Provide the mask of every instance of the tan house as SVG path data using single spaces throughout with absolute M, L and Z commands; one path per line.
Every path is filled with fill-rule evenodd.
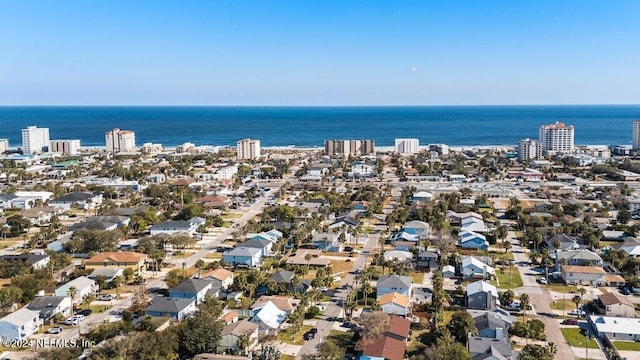
M 561 268 L 563 278 L 566 284 L 571 285 L 588 285 L 595 286 L 606 285 L 606 281 L 605 277 L 607 273 L 602 267 L 588 266 L 562 265 Z
M 409 298 L 402 294 L 396 292 L 392 292 L 382 295 L 378 300 L 378 302 L 381 307 L 383 312 L 392 315 L 398 315 L 405 316 L 408 314 L 409 304 Z
M 614 292 L 604 294 L 600 295 L 594 304 L 598 312 L 599 313 L 608 317 L 614 317 L 635 318 L 636 316 L 635 306 L 629 299 L 622 295 Z
M 95 256 L 84 261 L 84 265 L 88 268 L 123 268 L 130 267 L 138 271 L 142 271 L 145 263 L 148 257 L 146 254 L 134 252 L 104 252 L 96 255 Z

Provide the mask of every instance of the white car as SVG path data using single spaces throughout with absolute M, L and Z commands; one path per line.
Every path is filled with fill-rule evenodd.
M 540 277 L 538 281 L 541 285 L 542 284 L 546 285 L 547 283 L 547 282 L 546 278 L 542 277 L 541 278 Z
M 62 328 L 60 327 L 51 327 L 53 328 L 49 328 L 46 332 L 48 334 L 58 334 L 62 332 Z
M 85 318 L 85 316 L 80 314 L 76 314 L 71 317 L 71 319 L 76 319 L 74 320 L 83 321 Z
M 109 294 L 98 294 L 96 298 L 99 301 L 111 301 L 113 299 L 113 295 Z
M 80 321 L 77 319 L 73 318 L 69 318 L 65 320 L 60 323 L 66 325 L 76 326 L 80 324 Z

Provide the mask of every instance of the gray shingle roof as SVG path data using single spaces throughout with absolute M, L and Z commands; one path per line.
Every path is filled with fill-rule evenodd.
M 52 203 L 61 202 L 71 202 L 86 201 L 86 200 L 94 198 L 96 196 L 92 193 L 86 192 L 74 192 L 65 195 L 61 197 L 55 199 L 51 201 Z
M 171 298 L 160 296 L 156 296 L 152 301 L 151 305 L 146 308 L 146 311 L 156 312 L 171 313 L 178 313 L 183 310 L 195 301 L 193 299 L 177 298 Z
M 254 238 L 246 241 L 241 244 L 244 247 L 255 248 L 262 249 L 264 248 L 272 242 L 262 239 L 258 239 Z
M 261 252 L 261 250 L 257 248 L 242 247 L 238 247 L 224 253 L 224 255 L 235 256 L 253 256 Z
M 295 274 L 293 271 L 281 270 L 273 274 L 269 279 L 277 283 L 290 283 Z
M 243 336 L 241 335 L 247 336 L 251 335 L 258 327 L 258 325 L 254 323 L 247 320 L 241 320 L 228 325 L 222 331 L 221 335 L 225 335 L 232 334 L 236 336 Z
M 410 288 L 412 283 L 412 278 L 408 276 L 394 275 L 386 275 L 382 276 L 378 279 L 377 286 L 380 287 L 403 288 Z
M 468 346 L 469 352 L 473 355 L 490 353 L 494 354 L 498 353 L 507 358 L 512 357 L 512 350 L 510 342 L 505 338 L 500 339 L 496 339 L 476 337 L 470 337 L 468 340 Z
M 169 289 L 169 292 L 190 293 L 195 294 L 199 292 L 209 286 L 213 281 L 202 279 L 187 279 L 173 288 Z

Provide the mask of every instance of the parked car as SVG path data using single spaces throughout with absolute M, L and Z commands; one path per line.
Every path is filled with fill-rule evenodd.
M 96 298 L 99 301 L 111 301 L 113 299 L 113 295 L 111 294 L 98 294 Z
M 576 316 L 577 315 L 581 317 L 585 317 L 586 315 L 585 311 L 581 310 L 578 313 L 576 310 L 572 310 L 567 313 L 567 314 L 572 316 Z
M 567 325 L 578 325 L 578 320 L 576 319 L 566 319 L 562 321 L 562 324 Z
M 79 321 L 83 321 L 85 317 L 83 314 L 78 313 L 74 315 L 70 318 L 75 319 Z
M 309 332 L 305 332 L 307 333 L 303 334 L 303 339 L 306 341 L 312 340 L 315 336 L 315 333 Z
M 92 314 L 92 310 L 90 309 L 81 309 L 77 314 L 77 315 L 81 315 L 85 317 L 90 315 Z
M 546 285 L 547 283 L 547 282 L 546 278 L 542 277 L 538 279 L 538 281 L 541 285 L 542 284 Z
M 73 318 L 69 318 L 62 321 L 61 324 L 73 326 L 75 326 L 79 325 L 80 321 L 80 320 L 77 319 L 72 317 Z
M 313 328 L 308 331 L 309 332 L 315 334 L 313 335 L 317 334 L 318 330 L 317 328 Z
M 621 287 L 620 293 L 624 295 L 630 295 L 631 293 L 627 287 L 623 287 L 622 289 Z
M 61 333 L 63 329 L 60 327 L 51 327 L 45 332 L 48 334 L 57 334 Z

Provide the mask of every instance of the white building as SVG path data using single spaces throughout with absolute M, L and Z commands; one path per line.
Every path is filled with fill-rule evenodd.
M 413 138 L 407 138 L 403 139 L 395 139 L 395 152 L 402 154 L 415 154 L 419 152 L 419 139 Z
M 33 311 L 25 307 L 21 308 L 21 309 L 11 313 L 0 319 L 0 338 L 4 340 L 22 340 L 26 339 L 37 332 L 43 324 L 43 320 L 39 317 L 40 313 L 37 311 Z
M 106 132 L 105 135 L 106 146 L 106 150 L 113 153 L 135 151 L 135 132 L 128 130 L 122 130 L 118 128 L 114 128 L 114 129 Z
M 141 152 L 146 155 L 149 155 L 154 156 L 158 154 L 163 151 L 163 148 L 162 144 L 152 143 L 148 142 L 150 143 L 144 143 L 142 147 L 141 148 Z
M 237 142 L 237 159 L 239 160 L 250 159 L 248 160 L 257 159 L 261 156 L 260 140 L 246 138 Z
M 569 152 L 573 151 L 574 145 L 574 127 L 571 125 L 566 125 L 559 121 L 554 124 L 548 125 L 542 125 L 539 129 L 539 140 L 542 146 L 542 150 L 545 152 L 549 151 L 554 152 Z
M 542 146 L 541 142 L 536 140 L 532 140 L 528 138 L 520 140 L 518 144 L 518 160 L 521 162 L 538 159 L 542 157 Z
M 634 150 L 636 150 L 640 149 L 640 120 L 635 120 L 633 123 L 633 132 L 632 145 Z
M 1 154 L 5 153 L 8 149 L 9 146 L 8 139 L 0 139 L 0 154 Z
M 80 140 L 74 139 L 76 140 L 70 140 L 66 139 L 64 140 L 51 140 L 50 143 L 49 151 L 52 152 L 60 153 L 64 155 L 78 155 L 80 148 Z
M 22 129 L 22 136 L 23 154 L 34 154 L 38 153 L 47 152 L 50 143 L 49 132 L 49 128 L 39 128 L 36 126 L 29 126 L 25 129 Z

